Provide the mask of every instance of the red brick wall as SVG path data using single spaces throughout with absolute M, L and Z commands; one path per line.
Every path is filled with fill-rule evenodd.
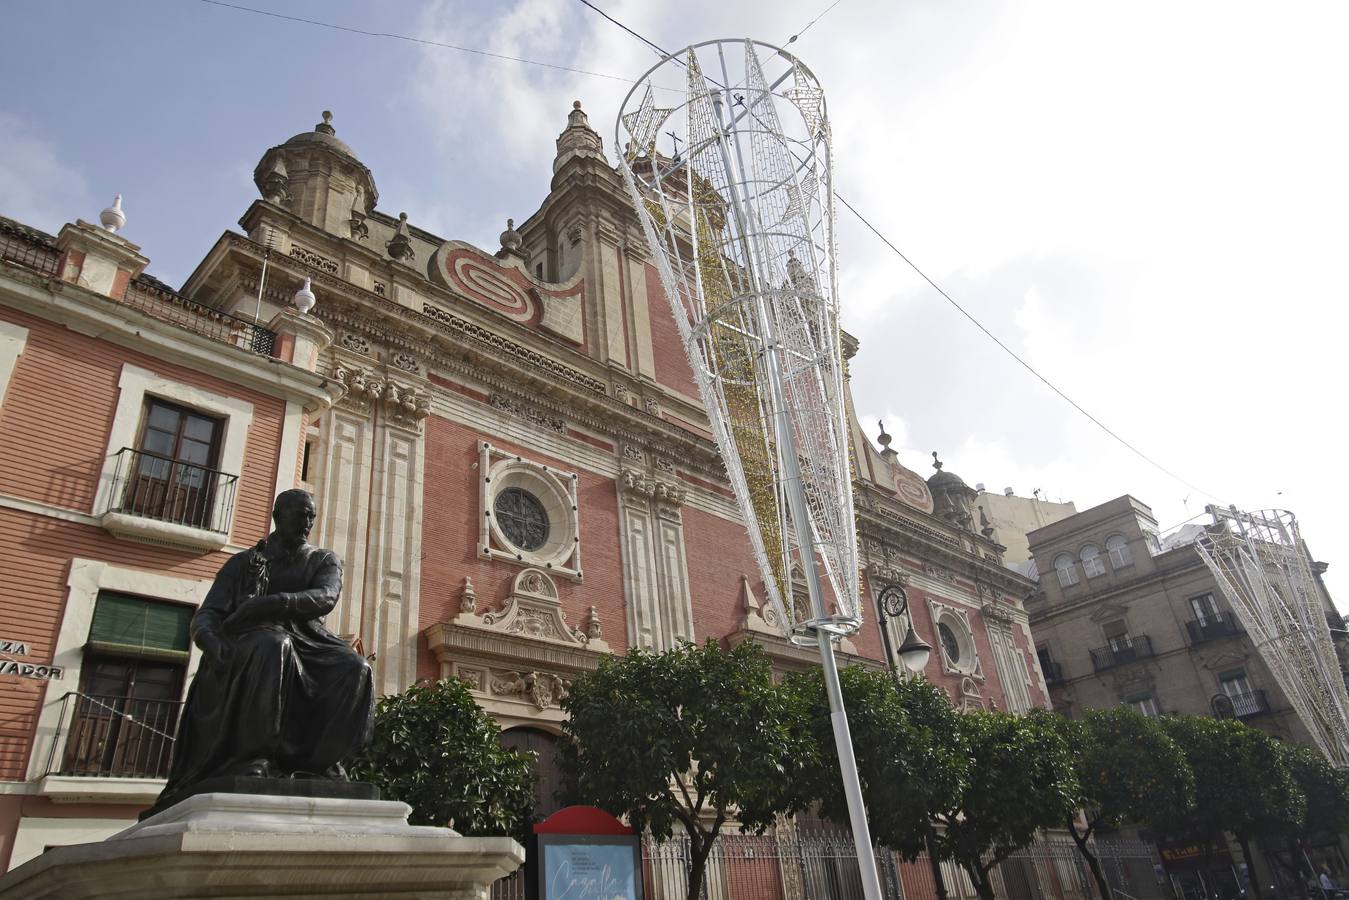
M 248 390 L 188 368 L 167 364 L 152 357 L 76 333 L 40 319 L 5 308 L 2 317 L 29 329 L 29 335 L 0 410 L 0 492 L 84 513 L 92 509 L 118 397 L 118 383 L 124 361 L 201 390 L 241 398 L 254 406 L 246 447 L 243 471 L 239 482 L 232 538 L 236 544 L 251 543 L 267 533 L 284 409 L 284 401 Z
M 658 271 L 648 262 L 645 266 L 647 288 L 645 301 L 648 307 L 657 380 L 663 385 L 695 398 L 699 396 L 698 391 L 678 329 L 663 291 Z
M 545 456 L 481 431 L 434 416 L 427 420 L 424 481 L 423 548 L 420 606 L 420 628 L 452 619 L 458 612 L 464 577 L 471 577 L 480 610 L 500 608 L 522 566 L 477 558 L 476 551 L 479 535 L 479 472 L 472 467 L 479 459 L 478 440 L 485 440 L 503 449 L 580 476 L 578 490 L 583 582 L 579 584 L 562 577 L 554 578 L 569 624 L 585 626 L 590 606 L 595 606 L 604 630 L 604 638 L 617 654 L 627 650 L 616 484 L 612 479 L 581 470 L 566 460 Z M 437 677 L 440 667 L 425 645 L 419 647 L 418 677 Z
M 237 495 L 232 539 L 235 544 L 251 544 L 267 533 L 279 448 L 284 402 L 69 330 L 6 308 L 3 317 L 29 329 L 28 341 L 12 377 L 0 413 L 0 493 L 84 514 L 91 512 L 117 399 L 122 362 L 129 362 L 194 387 L 247 400 L 254 408 Z M 5 589 L 0 608 L 0 636 L 28 642 L 31 660 L 50 660 L 66 603 L 70 559 L 77 556 L 184 578 L 211 579 L 228 556 L 224 552 L 201 554 L 120 540 L 97 527 L 0 507 L 0 582 Z M 40 681 L 0 676 L 0 779 L 23 779 L 36 715 L 46 690 L 48 703 L 80 685 L 59 680 L 46 689 Z
M 0 508 L 0 584 L 5 585 L 4 602 L 0 604 L 0 635 L 28 643 L 32 661 L 51 661 L 67 597 L 71 557 L 103 560 L 122 567 L 141 568 L 172 577 L 212 579 L 229 555 L 223 552 L 201 555 L 120 540 L 96 527 Z M 0 780 L 22 779 L 27 766 L 29 747 L 44 689 L 44 683 L 14 676 L 0 676 Z M 50 682 L 46 702 L 55 702 L 66 691 L 78 690 L 79 685 L 68 680 Z

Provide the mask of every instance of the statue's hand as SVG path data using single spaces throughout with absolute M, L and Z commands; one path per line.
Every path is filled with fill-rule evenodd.
M 238 607 L 226 620 L 225 627 L 235 631 L 260 622 L 280 622 L 285 616 L 286 611 L 284 597 L 274 594 L 269 594 L 250 598 Z
M 199 635 L 199 643 L 205 656 L 213 666 L 224 666 L 228 664 L 232 651 L 231 645 L 217 634 L 208 632 Z

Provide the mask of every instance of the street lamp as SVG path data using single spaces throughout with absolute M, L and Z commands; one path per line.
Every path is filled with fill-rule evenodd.
M 891 667 L 895 658 L 886 619 L 897 619 L 908 611 L 908 599 L 907 594 L 901 585 L 893 583 L 885 586 L 880 590 L 877 600 L 881 632 Z M 923 671 L 929 659 L 932 648 L 918 636 L 909 617 L 905 636 L 898 650 L 898 657 L 907 671 L 916 674 Z

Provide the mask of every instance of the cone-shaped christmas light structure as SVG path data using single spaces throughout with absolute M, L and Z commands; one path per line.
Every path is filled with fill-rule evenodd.
M 831 641 L 860 627 L 859 576 L 835 262 L 830 129 L 822 90 L 811 70 L 784 50 L 754 40 L 707 41 L 668 56 L 640 78 L 625 100 L 618 120 L 616 148 L 743 516 L 769 594 L 790 639 L 819 644 L 866 896 L 880 896 Z M 794 574 L 805 583 L 804 597 L 793 589 Z

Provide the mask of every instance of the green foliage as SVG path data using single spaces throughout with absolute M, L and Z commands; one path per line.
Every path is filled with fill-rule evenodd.
M 1037 710 L 1025 716 L 996 712 L 971 712 L 957 717 L 970 755 L 970 774 L 957 803 L 938 817 L 945 828 L 937 843 L 940 854 L 961 864 L 975 881 L 982 897 L 993 896 L 988 874 L 991 867 L 1034 840 L 1039 830 L 1060 826 L 1073 811 L 1079 792 L 1069 748 L 1052 713 Z
M 1188 815 L 1169 829 L 1172 834 L 1205 843 L 1230 830 L 1243 844 L 1255 835 L 1277 831 L 1284 823 L 1301 821 L 1306 811 L 1306 798 L 1293 777 L 1286 756 L 1274 738 L 1235 719 L 1215 719 L 1197 716 L 1180 716 L 1163 719 L 1166 730 L 1184 752 L 1195 777 L 1195 803 Z
M 562 707 L 569 714 L 560 756 L 565 776 L 576 799 L 628 817 L 636 828 L 648 828 L 659 840 L 670 836 L 677 821 L 690 838 L 689 898 L 698 898 L 708 857 L 722 826 L 733 813 L 744 831 L 764 832 L 777 816 L 805 807 L 800 787 L 811 744 L 804 715 L 773 682 L 770 663 L 759 646 L 749 642 L 725 651 L 710 639 L 702 648 L 688 643 L 659 654 L 632 649 L 625 657 L 605 657 L 596 670 L 575 680 Z
M 713 834 L 733 810 L 743 829 L 762 833 L 778 815 L 803 807 L 797 791 L 804 755 L 809 749 L 803 718 L 772 681 L 770 663 L 758 645 L 748 642 L 726 651 L 710 640 L 701 647 L 689 643 L 660 654 L 634 649 L 624 657 L 604 657 L 595 671 L 575 679 L 562 706 L 568 715 L 561 755 L 564 772 L 580 799 L 632 820 L 635 826 L 649 828 L 657 838 L 670 837 L 676 821 L 693 836 L 704 834 L 699 819 L 707 813 L 714 814 Z
M 932 814 L 953 807 L 968 776 L 968 759 L 956 713 L 940 690 L 924 679 L 906 679 L 897 683 L 890 675 L 856 666 L 841 670 L 840 680 L 873 839 L 912 859 L 925 849 Z M 804 788 L 826 817 L 846 826 L 849 822 L 822 671 L 817 667 L 788 677 L 782 685 L 808 713 L 814 746 Z
M 1126 822 L 1143 824 L 1163 834 L 1187 815 L 1194 801 L 1194 777 L 1182 748 L 1173 740 L 1159 719 L 1146 716 L 1128 706 L 1089 710 L 1081 720 L 1057 720 L 1068 742 L 1080 791 L 1078 804 L 1089 813 L 1087 836 L 1099 826 L 1115 828 Z
M 378 784 L 386 798 L 404 801 L 412 807 L 411 824 L 451 826 L 464 835 L 522 834 L 530 819 L 535 778 L 530 754 L 507 749 L 499 742 L 500 727 L 479 708 L 463 682 L 455 679 L 414 686 L 400 694 L 382 698 L 376 708 L 372 741 L 348 762 L 352 777 Z
M 1305 799 L 1302 816 L 1279 824 L 1277 832 L 1302 840 L 1316 836 L 1337 835 L 1349 828 L 1349 773 L 1337 769 L 1316 749 L 1303 745 L 1279 742 L 1278 748 L 1291 775 Z

